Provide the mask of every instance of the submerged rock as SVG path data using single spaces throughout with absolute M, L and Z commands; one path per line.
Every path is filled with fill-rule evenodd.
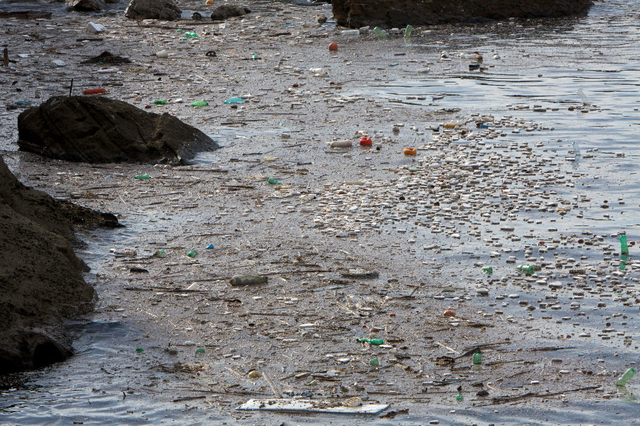
M 161 115 L 149 113 L 124 102 L 103 97 L 60 96 L 51 98 L 38 107 L 30 108 L 19 115 L 18 120 L 19 139 L 18 144 L 21 150 L 32 152 L 52 158 L 78 162 L 99 163 L 126 162 L 178 162 L 190 160 L 199 152 L 216 150 L 219 146 L 210 138 L 202 132 L 167 113 Z
M 73 222 L 84 222 L 117 226 L 117 219 L 113 216 L 103 214 L 65 202 L 53 199 L 45 193 L 23 186 L 11 172 L 0 156 L 0 254 L 0 291 L 2 295 L 0 299 L 0 374 L 48 364 L 64 360 L 72 353 L 71 340 L 64 328 L 63 320 L 89 312 L 93 307 L 96 291 L 83 280 L 82 271 L 89 268 L 75 255 L 70 242 Z
M 247 7 L 236 5 L 222 5 L 213 10 L 211 15 L 211 19 L 215 21 L 218 20 L 225 20 L 232 17 L 244 16 L 246 14 L 252 12 Z
M 125 17 L 138 20 L 149 19 L 167 20 L 171 21 L 179 19 L 181 16 L 181 11 L 172 0 L 132 0 L 125 11 Z
M 502 20 L 512 18 L 555 18 L 586 13 L 591 5 L 592 0 L 429 0 L 418 2 L 410 0 L 333 0 L 333 11 L 336 21 L 340 25 L 355 28 L 366 26 L 372 26 L 399 27 L 409 25 L 427 25 L 462 22 L 481 22 L 491 20 Z

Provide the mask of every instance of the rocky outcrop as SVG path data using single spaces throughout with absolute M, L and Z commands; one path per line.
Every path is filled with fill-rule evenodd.
M 224 20 L 233 17 L 243 16 L 246 14 L 252 12 L 247 7 L 236 5 L 222 5 L 213 10 L 211 17 L 212 21 Z
M 132 0 L 125 11 L 125 17 L 136 20 L 151 19 L 167 20 L 170 21 L 179 19 L 181 16 L 181 11 L 172 0 Z
M 70 338 L 64 328 L 63 320 L 91 311 L 95 297 L 95 290 L 83 280 L 82 271 L 87 269 L 85 264 L 75 255 L 70 242 L 72 235 L 72 223 L 78 222 L 117 226 L 117 220 L 114 216 L 100 213 L 52 198 L 45 193 L 24 186 L 14 177 L 0 156 L 0 254 L 0 374 L 48 364 L 66 359 L 72 352 Z
M 161 115 L 149 113 L 124 102 L 103 97 L 61 96 L 51 98 L 38 107 L 30 108 L 19 115 L 18 120 L 19 139 L 18 144 L 21 150 L 32 152 L 52 158 L 77 162 L 100 163 L 131 162 L 137 163 L 186 162 L 202 151 L 213 151 L 219 147 L 212 139 L 197 129 L 166 113 Z
M 366 26 L 401 27 L 408 25 L 429 25 L 447 23 L 472 22 L 482 22 L 492 20 L 502 20 L 512 18 L 555 18 L 586 13 L 592 4 L 592 0 L 333 0 L 333 13 L 339 25 L 355 28 Z

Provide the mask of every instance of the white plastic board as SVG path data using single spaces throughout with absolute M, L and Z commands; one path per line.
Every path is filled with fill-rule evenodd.
M 313 400 L 289 399 L 252 399 L 237 407 L 237 410 L 260 410 L 290 412 L 312 412 L 323 413 L 346 414 L 377 414 L 389 407 L 389 404 L 364 404 L 359 406 L 351 407 L 329 403 L 325 401 Z

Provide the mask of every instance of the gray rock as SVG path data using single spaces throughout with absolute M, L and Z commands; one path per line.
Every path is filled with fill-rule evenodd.
M 132 0 L 125 11 L 125 17 L 136 20 L 151 19 L 167 20 L 170 21 L 179 19 L 181 16 L 181 11 L 172 0 Z
M 47 157 L 77 162 L 100 163 L 128 162 L 143 163 L 172 162 L 186 162 L 194 157 L 198 152 L 215 150 L 220 147 L 210 138 L 202 132 L 167 113 L 161 115 L 146 112 L 125 102 L 104 97 L 58 96 L 49 99 L 38 107 L 31 108 L 21 113 L 18 118 L 19 146 L 21 150 L 33 152 Z
M 411 0 L 332 0 L 333 12 L 338 25 L 354 28 L 365 26 L 402 27 L 410 24 L 414 26 L 461 22 L 483 22 L 491 20 L 503 20 L 511 18 L 553 18 L 586 13 L 592 4 L 592 0 L 426 0 L 418 2 Z
M 232 17 L 244 16 L 246 14 L 252 12 L 247 7 L 236 5 L 222 5 L 213 10 L 211 15 L 211 19 L 215 21 L 218 20 L 225 20 Z
M 70 8 L 76 11 L 98 11 L 102 10 L 107 6 L 103 0 L 65 0 L 65 4 Z

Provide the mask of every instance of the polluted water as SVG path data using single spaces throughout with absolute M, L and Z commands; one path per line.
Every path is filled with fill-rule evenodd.
M 76 327 L 75 356 L 65 362 L 19 376 L 22 384 L 0 391 L 1 424 L 212 424 L 424 424 L 631 424 L 638 418 L 636 368 L 639 316 L 637 165 L 638 156 L 640 25 L 631 1 L 596 2 L 586 17 L 550 21 L 508 21 L 477 26 L 371 30 L 343 36 L 325 7 L 256 3 L 257 13 L 275 17 L 268 28 L 288 50 L 278 56 L 266 45 L 257 61 L 247 60 L 259 49 L 232 44 L 243 34 L 227 22 L 195 27 L 197 38 L 147 24 L 159 40 L 125 75 L 140 76 L 144 65 L 153 71 L 134 87 L 98 72 L 95 80 L 115 95 L 159 113 L 168 111 L 221 138 L 222 150 L 200 156 L 196 165 L 132 170 L 120 166 L 107 170 L 40 165 L 60 192 L 79 202 L 84 197 L 125 215 L 126 231 L 84 234 L 85 248 L 77 252 L 92 266 L 100 301 L 94 319 Z M 373 404 L 389 404 L 389 408 L 374 416 L 318 413 L 240 412 L 235 408 L 253 398 L 315 399 L 354 410 Z M 15 151 L 15 111 L 2 113 L 2 146 L 9 165 L 26 177 L 28 164 Z M 213 40 L 231 44 L 188 72 L 159 61 L 192 60 Z M 316 29 L 286 17 L 298 14 L 311 23 L 322 12 L 330 18 Z M 104 185 L 75 188 L 82 175 L 104 179 Z M 259 84 L 232 85 L 254 70 L 261 72 Z M 210 85 L 218 62 L 226 59 L 223 83 Z M 304 52 L 316 43 L 312 31 L 323 31 L 317 57 Z M 43 98 L 59 89 L 48 83 L 34 83 Z M 249 16 L 242 31 L 267 31 Z M 157 80 L 196 87 L 184 93 Z M 118 16 L 99 22 L 116 33 Z M 6 103 L 17 101 L 14 92 L 0 95 Z M 62 67 L 45 70 L 54 78 L 63 74 Z M 326 46 L 335 39 L 340 49 L 328 53 Z M 170 53 L 167 58 L 152 56 L 163 49 Z M 7 21 L 16 30 L 25 22 Z

